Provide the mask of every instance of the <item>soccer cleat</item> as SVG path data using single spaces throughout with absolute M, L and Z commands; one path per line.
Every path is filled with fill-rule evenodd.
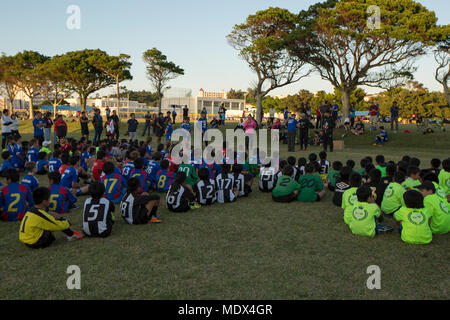
M 83 238 L 83 235 L 78 232 L 74 230 L 73 231 L 73 235 L 69 237 L 70 236 L 67 236 L 67 240 L 69 241 L 73 241 L 78 240 Z
M 194 209 L 198 209 L 201 208 L 201 205 L 196 203 L 192 205 L 190 205 L 190 208 L 194 210 Z
M 156 217 L 152 217 L 149 221 L 148 223 L 150 224 L 151 223 L 161 223 L 162 221 L 157 219 Z

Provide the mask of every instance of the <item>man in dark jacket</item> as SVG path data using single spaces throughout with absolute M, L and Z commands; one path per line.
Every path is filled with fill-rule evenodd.
M 92 121 L 94 126 L 95 134 L 93 142 L 93 144 L 98 146 L 100 142 L 103 129 L 103 122 L 102 118 L 100 114 L 100 110 L 99 109 L 95 109 L 95 113 Z
M 335 126 L 335 122 L 333 118 L 330 113 L 330 109 L 326 109 L 325 115 L 323 119 L 324 141 L 323 144 L 325 153 L 327 150 L 327 146 L 329 146 L 330 152 L 333 152 L 333 134 Z

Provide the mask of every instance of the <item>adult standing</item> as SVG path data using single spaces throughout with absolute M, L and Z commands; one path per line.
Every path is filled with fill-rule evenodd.
M 350 117 L 350 128 L 353 128 L 354 126 L 356 114 L 356 108 L 353 106 L 351 106 L 349 115 Z
M 273 105 L 271 105 L 269 109 L 269 126 L 273 125 L 275 116 L 275 109 Z
M 43 128 L 45 127 L 45 122 L 42 118 L 42 115 L 40 111 L 36 112 L 35 117 L 33 120 L 34 134 L 34 138 L 38 140 L 39 144 L 41 147 L 44 140 L 44 132 Z
M 176 123 L 176 119 L 177 115 L 176 108 L 177 107 L 173 106 L 172 116 L 173 122 L 171 123 L 175 124 Z
M 94 116 L 92 121 L 93 123 L 95 133 L 94 137 L 93 144 L 97 146 L 100 144 L 101 136 L 103 129 L 103 120 L 100 114 L 100 110 L 99 109 L 95 109 L 95 111 Z
M 286 107 L 285 106 L 283 113 L 284 121 L 286 125 L 289 117 L 289 115 L 288 108 Z
M 329 104 L 326 100 L 326 102 L 322 103 L 320 107 L 319 107 L 321 115 L 321 119 L 320 128 L 323 128 L 323 122 L 325 118 L 325 114 L 331 112 L 330 109 Z
M 19 122 L 15 113 L 12 113 L 11 116 L 12 124 L 10 126 L 11 131 L 11 135 L 13 135 L 15 137 L 19 136 L 20 138 L 19 129 Z
M 338 120 L 339 107 L 335 100 L 334 99 L 333 104 L 331 111 L 332 111 L 332 116 L 335 122 Z
M 390 108 L 391 118 L 391 130 L 394 130 L 394 121 L 395 123 L 395 131 L 393 132 L 397 133 L 398 129 L 398 128 L 399 108 L 396 101 L 394 101 L 392 107 Z
M 207 122 L 206 113 L 203 113 L 202 111 L 201 116 L 197 123 L 198 128 L 201 129 L 202 133 L 202 141 L 204 140 L 205 134 L 207 130 Z M 208 144 L 208 143 L 206 140 L 205 143 L 206 147 Z
M 156 121 L 156 128 L 155 126 L 156 131 L 155 131 L 157 139 L 157 144 L 158 146 L 161 142 L 161 137 L 163 136 L 165 129 L 165 120 L 164 116 L 162 112 L 161 113 L 160 111 L 159 116 Z
M 147 136 L 150 136 L 151 132 L 151 119 L 152 117 L 149 111 L 148 111 L 145 116 L 145 124 L 144 129 L 142 135 L 143 138 L 148 130 Z
M 329 146 L 330 153 L 331 152 L 333 152 L 333 135 L 335 126 L 335 122 L 333 117 L 331 115 L 329 110 L 326 110 L 324 119 L 323 120 L 324 139 L 323 144 L 325 153 L 327 150 L 327 146 Z
M 113 110 L 111 117 L 112 120 L 114 125 L 114 134 L 116 138 L 116 140 L 119 140 L 120 132 L 119 133 L 120 125 L 120 120 L 116 112 L 116 110 Z
M 294 152 L 295 150 L 295 146 L 296 130 L 298 125 L 298 121 L 296 119 L 296 114 L 293 114 L 288 118 L 287 123 L 288 145 L 288 152 Z
M 300 151 L 306 151 L 308 147 L 309 141 L 309 128 L 314 128 L 314 127 L 309 120 L 306 114 L 302 114 L 298 124 L 299 129 L 300 133 L 299 139 L 300 141 Z
M 87 141 L 89 138 L 89 130 L 88 126 L 89 120 L 87 116 L 86 117 L 86 112 L 82 111 L 84 112 L 81 112 L 80 123 L 81 128 L 81 132 L 82 136 L 86 137 Z
M 131 119 L 128 120 L 128 134 L 130 143 L 132 143 L 134 140 L 137 144 L 138 140 L 137 131 L 138 126 L 138 122 L 135 118 L 135 113 L 130 113 Z
M 320 126 L 321 122 L 321 117 L 320 106 L 319 106 L 316 111 L 316 128 L 317 130 Z
M 45 122 L 44 133 L 44 137 L 45 141 L 51 141 L 51 132 L 53 125 L 53 121 L 51 118 L 51 114 L 50 112 L 46 112 L 44 118 Z
M 378 109 L 377 105 L 372 101 L 369 108 L 369 121 L 371 126 L 372 126 L 376 125 L 377 121 Z
M 111 113 L 109 106 L 106 106 L 105 110 L 107 118 L 108 117 L 110 116 L 110 111 Z
M 6 147 L 6 143 L 7 137 L 9 137 L 11 134 L 11 128 L 12 120 L 10 116 L 9 115 L 9 110 L 5 109 L 6 110 L 3 110 L 1 121 L 2 133 L 2 150 Z
M 54 129 L 57 135 L 58 139 L 60 139 L 60 140 L 66 137 L 67 133 L 67 123 L 63 120 L 63 116 L 60 114 L 54 124 Z
M 251 114 L 249 114 L 246 121 L 245 121 L 243 125 L 245 134 L 245 141 L 246 147 L 248 150 L 250 143 L 251 140 L 252 142 L 254 138 L 256 133 L 255 129 L 257 128 L 257 124 L 255 120 L 253 118 Z
M 188 118 L 189 110 L 186 104 L 183 109 L 183 121 Z

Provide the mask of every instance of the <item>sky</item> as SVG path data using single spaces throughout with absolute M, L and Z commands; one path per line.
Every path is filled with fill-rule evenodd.
M 49 56 L 75 50 L 100 48 L 112 55 L 125 53 L 131 56 L 133 80 L 121 83 L 131 90 L 152 90 L 145 73 L 145 65 L 142 59 L 142 52 L 155 47 L 185 70 L 185 75 L 170 82 L 170 87 L 191 89 L 194 96 L 201 87 L 206 91 L 216 91 L 234 89 L 245 90 L 253 85 L 255 76 L 226 40 L 234 25 L 244 22 L 248 15 L 272 6 L 286 8 L 295 13 L 307 8 L 319 0 L 236 0 L 218 1 L 214 0 L 168 1 L 140 0 L 39 0 L 2 0 L 0 15 L 0 51 L 12 55 L 24 50 L 34 50 Z M 313 92 L 321 90 L 332 91 L 332 86 L 317 75 L 313 75 L 299 82 L 273 91 L 271 95 L 293 94 L 304 88 Z M 442 91 L 441 85 L 434 80 L 435 61 L 432 55 L 419 59 L 417 64 L 419 68 L 415 75 L 416 80 L 432 91 Z M 450 0 L 423 0 L 419 1 L 430 10 L 435 11 L 439 24 L 450 24 Z M 67 21 L 71 15 L 66 12 L 69 5 L 77 5 L 81 12 L 81 22 L 80 29 L 70 30 L 67 26 Z M 101 90 L 101 94 L 113 93 L 113 88 Z M 372 88 L 363 88 L 370 93 L 380 91 Z

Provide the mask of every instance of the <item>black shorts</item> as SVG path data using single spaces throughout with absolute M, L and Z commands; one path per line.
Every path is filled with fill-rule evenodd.
M 133 224 L 147 224 L 149 221 L 152 215 L 156 216 L 157 206 L 152 209 L 152 212 L 148 212 L 148 211 L 145 205 L 150 201 L 159 200 L 160 200 L 160 196 L 156 194 L 150 194 L 152 195 L 145 196 L 145 204 L 141 205 L 138 209 L 134 217 L 133 218 Z
M 280 202 L 285 203 L 295 201 L 297 199 L 297 195 L 293 193 L 291 194 L 286 196 L 276 197 L 272 196 L 272 199 L 276 202 Z
M 51 245 L 55 240 L 55 238 L 52 232 L 45 230 L 44 232 L 37 242 L 33 244 L 26 244 L 29 248 L 36 249 L 45 248 Z
M 162 137 L 164 133 L 163 130 L 158 127 L 157 127 L 155 131 L 155 135 L 158 137 Z
M 244 186 L 244 190 L 245 196 L 248 196 L 252 191 L 252 189 L 250 185 L 246 184 Z
M 187 200 L 185 201 L 181 201 L 180 206 L 178 208 L 174 209 L 169 209 L 169 211 L 178 213 L 181 212 L 186 212 L 190 210 L 190 206 Z

